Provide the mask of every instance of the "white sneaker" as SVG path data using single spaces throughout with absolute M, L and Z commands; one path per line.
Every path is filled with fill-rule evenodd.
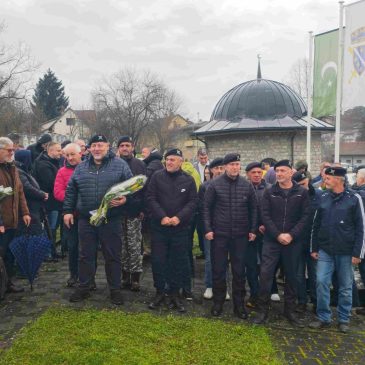
M 280 297 L 279 294 L 275 293 L 276 294 L 272 294 L 271 297 L 271 301 L 278 302 L 280 301 Z
M 205 293 L 204 291 L 203 297 L 206 299 L 212 299 L 213 297 L 213 293 L 212 288 L 206 288 Z
M 230 300 L 230 296 L 228 292 L 228 290 L 226 294 L 225 300 L 228 301 Z

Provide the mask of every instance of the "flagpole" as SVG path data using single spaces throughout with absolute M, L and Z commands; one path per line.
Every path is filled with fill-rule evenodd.
M 313 31 L 309 31 L 309 46 L 308 69 L 308 75 L 309 79 L 307 85 L 307 114 L 308 118 L 307 129 L 307 147 L 306 145 L 307 153 L 306 158 L 308 166 L 308 171 L 311 171 L 311 128 L 312 106 L 312 79 L 313 81 L 312 74 L 313 51 Z
M 336 106 L 336 112 L 335 135 L 335 147 L 334 162 L 340 162 L 340 137 L 341 115 L 342 94 L 343 64 L 343 49 L 344 45 L 343 38 L 343 21 L 344 5 L 344 1 L 339 1 L 339 26 L 338 49 L 337 76 Z

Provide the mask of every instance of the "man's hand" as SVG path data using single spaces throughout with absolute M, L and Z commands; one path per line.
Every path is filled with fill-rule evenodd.
M 279 235 L 277 239 L 278 239 L 279 242 L 283 245 L 289 245 L 292 241 L 293 239 L 291 235 L 286 233 L 283 233 Z
M 312 252 L 311 255 L 312 258 L 316 260 L 318 260 L 319 256 L 319 253 L 317 252 Z
M 250 238 L 248 238 L 249 242 L 250 242 L 254 241 L 256 238 L 256 234 L 252 233 L 249 233 L 248 237 Z
M 137 217 L 142 221 L 143 220 L 145 216 L 143 212 L 140 212 L 139 216 Z
M 265 232 L 265 230 L 266 230 L 264 225 L 260 225 L 259 227 L 259 231 L 263 236 Z
M 114 199 L 110 201 L 109 205 L 111 208 L 120 206 L 125 204 L 127 199 L 125 198 L 127 197 L 123 196 L 122 197 Z
M 26 226 L 28 227 L 30 225 L 31 221 L 31 216 L 29 215 L 24 215 L 23 217 L 23 221 Z
M 170 221 L 171 225 L 176 226 L 180 224 L 180 219 L 177 217 L 175 216 L 171 218 Z
M 353 265 L 357 265 L 361 263 L 361 259 L 360 258 L 352 257 L 352 263 Z
M 44 193 L 44 199 L 42 200 L 47 201 L 49 197 L 49 194 L 48 193 Z
M 66 227 L 70 229 L 71 225 L 75 224 L 74 223 L 74 218 L 73 214 L 65 214 L 63 218 L 64 223 Z
M 214 232 L 209 232 L 205 234 L 205 238 L 210 241 L 213 240 L 214 240 Z
M 164 217 L 161 221 L 161 225 L 166 226 L 170 226 L 171 224 L 171 218 L 167 217 Z
M 5 227 L 4 226 L 0 226 L 0 233 L 5 233 Z

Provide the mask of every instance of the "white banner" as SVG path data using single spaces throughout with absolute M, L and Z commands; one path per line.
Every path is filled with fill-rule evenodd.
M 344 56 L 343 84 L 342 111 L 344 112 L 357 106 L 365 106 L 365 0 L 364 0 L 348 5 L 345 8 L 345 13 Z

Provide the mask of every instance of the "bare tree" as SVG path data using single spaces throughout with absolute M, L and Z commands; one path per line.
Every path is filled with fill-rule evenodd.
M 0 39 L 0 100 L 9 99 L 25 99 L 28 91 L 30 90 L 29 84 L 31 80 L 33 73 L 38 67 L 38 66 L 31 57 L 29 48 L 25 44 L 13 45 L 8 45 L 3 42 L 1 38 Z M 3 33 L 5 29 L 5 24 L 1 21 L 0 26 L 0 38 Z
M 291 67 L 288 74 L 283 82 L 290 87 L 296 92 L 307 102 L 308 100 L 308 88 L 310 80 L 309 69 L 309 63 L 307 58 L 301 58 L 297 59 Z
M 101 131 L 109 136 L 111 141 L 115 141 L 120 135 L 130 135 L 136 143 L 144 130 L 156 121 L 176 110 L 178 103 L 175 93 L 168 88 L 157 76 L 149 71 L 139 71 L 132 69 L 126 68 L 101 81 L 101 85 L 94 90 L 92 94 L 97 117 L 97 132 Z

